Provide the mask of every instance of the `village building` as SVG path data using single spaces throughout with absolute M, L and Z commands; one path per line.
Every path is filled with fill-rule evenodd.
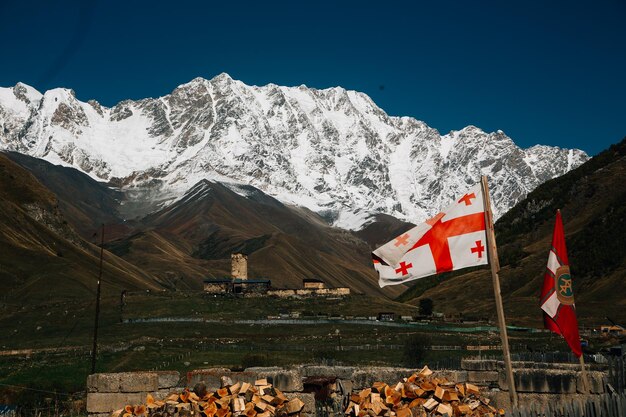
M 378 321 L 394 321 L 396 317 L 396 314 L 393 312 L 379 312 L 377 318 Z
M 204 292 L 210 294 L 266 294 L 271 286 L 271 281 L 263 279 L 248 279 L 247 266 L 247 256 L 242 254 L 231 254 L 231 278 L 226 278 L 208 279 L 204 280 Z
M 607 336 L 622 336 L 626 335 L 626 331 L 623 327 L 619 325 L 614 324 L 612 325 L 602 325 L 600 330 L 602 335 Z
M 323 281 L 316 279 L 304 279 L 303 281 L 303 285 L 304 289 L 323 289 L 325 288 L 325 284 Z
M 346 287 L 327 288 L 325 283 L 321 280 L 312 278 L 303 280 L 302 288 L 298 289 L 271 289 L 271 280 L 263 279 L 248 279 L 247 256 L 243 254 L 236 253 L 231 255 L 231 276 L 222 278 L 208 279 L 204 280 L 204 292 L 208 294 L 218 295 L 219 294 L 237 294 L 263 296 L 272 296 L 281 298 L 292 297 L 338 297 L 350 295 L 350 289 Z
M 204 280 L 204 292 L 208 294 L 265 294 L 269 291 L 271 284 L 271 280 L 253 279 L 245 279 L 219 278 L 217 279 L 208 279 Z

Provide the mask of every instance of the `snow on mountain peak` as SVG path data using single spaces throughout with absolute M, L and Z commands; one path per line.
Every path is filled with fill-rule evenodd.
M 275 85 L 249 86 L 223 73 L 209 80 L 199 77 L 179 86 L 168 95 L 156 99 L 126 100 L 109 109 L 93 101 L 86 103 L 78 101 L 70 89 L 53 89 L 42 94 L 20 83 L 12 89 L 0 89 L 0 147 L 77 168 L 98 179 L 108 181 L 127 191 L 148 190 L 131 194 L 157 196 L 156 201 L 173 201 L 202 179 L 237 184 L 249 184 L 285 202 L 304 206 L 322 213 L 339 227 L 359 228 L 375 213 L 385 213 L 414 222 L 426 219 L 485 174 L 489 175 L 496 215 L 502 214 L 543 181 L 565 173 L 589 158 L 581 151 L 538 146 L 522 150 L 501 131 L 488 134 L 474 125 L 443 135 L 415 118 L 387 116 L 366 94 L 341 88 L 313 89 L 305 86 L 285 87 Z M 246 193 L 245 188 L 230 186 L 235 192 Z M 27 100 L 19 99 L 14 92 L 17 88 Z

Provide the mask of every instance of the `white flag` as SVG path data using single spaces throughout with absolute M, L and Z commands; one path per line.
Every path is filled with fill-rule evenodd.
M 483 192 L 481 185 L 477 184 L 436 216 L 404 233 L 374 251 L 373 255 L 374 267 L 379 273 L 379 283 L 381 287 L 393 285 L 439 273 L 488 263 Z

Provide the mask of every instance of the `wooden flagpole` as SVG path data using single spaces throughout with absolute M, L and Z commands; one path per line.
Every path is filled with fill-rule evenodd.
M 511 403 L 513 407 L 517 407 L 518 401 L 513 374 L 504 313 L 498 274 L 500 267 L 497 251 L 489 191 L 486 175 L 481 177 L 484 198 L 486 231 L 488 247 L 489 261 L 494 289 L 498 320 L 499 330 L 501 338 L 504 359 Z
M 581 357 L 580 355 L 579 360 L 581 367 L 582 371 L 581 375 L 584 389 L 585 393 L 589 393 L 590 392 L 590 388 L 589 381 L 587 375 L 584 359 L 584 354 L 581 353 Z

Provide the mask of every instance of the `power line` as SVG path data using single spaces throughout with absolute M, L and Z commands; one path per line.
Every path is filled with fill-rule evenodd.
M 26 390 L 38 392 L 47 393 L 58 395 L 72 396 L 74 394 L 55 391 L 51 391 L 38 389 L 31 388 L 24 386 L 15 385 L 7 384 L 0 383 L 0 386 L 10 387 L 14 388 L 18 388 Z

